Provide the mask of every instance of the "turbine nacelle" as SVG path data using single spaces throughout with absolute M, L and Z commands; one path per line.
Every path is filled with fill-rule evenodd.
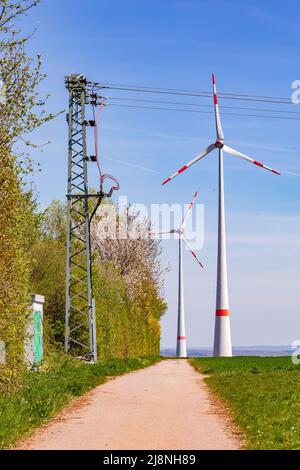
M 176 234 L 180 236 L 184 234 L 184 231 L 181 229 L 173 229 L 175 230 L 171 230 L 170 233 L 172 233 Z
M 224 146 L 224 141 L 219 141 L 218 139 L 215 143 L 215 147 L 219 149 L 222 149 Z

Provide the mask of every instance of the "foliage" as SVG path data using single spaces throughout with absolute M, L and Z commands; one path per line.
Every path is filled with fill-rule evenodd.
M 0 365 L 0 385 L 15 382 L 22 368 L 24 349 L 24 339 L 26 323 L 26 309 L 28 305 L 28 275 L 29 269 L 28 260 L 23 256 L 27 245 L 23 213 L 24 203 L 14 166 L 14 162 L 8 152 L 1 155 L 0 176 L 0 183 L 2 191 L 0 218 L 0 338 L 6 345 L 6 365 Z
M 14 384 L 20 375 L 24 366 L 23 354 L 27 312 L 29 301 L 29 259 L 28 252 L 38 233 L 39 221 L 35 214 L 35 204 L 30 191 L 25 191 L 23 178 L 32 168 L 25 155 L 20 159 L 16 152 L 16 145 L 21 141 L 27 145 L 31 145 L 28 135 L 33 130 L 54 116 L 45 113 L 44 106 L 47 98 L 41 99 L 38 92 L 38 87 L 44 76 L 41 71 L 41 58 L 37 57 L 35 61 L 26 54 L 26 47 L 28 39 L 15 25 L 34 6 L 40 1 L 18 0 L 0 0 L 0 78 L 2 82 L 0 101 L 0 147 L 1 155 L 0 176 L 1 192 L 0 215 L 0 277 L 1 281 L 0 298 L 0 339 L 6 343 L 6 366 L 0 366 L 0 384 Z
M 110 244 L 105 247 L 105 255 L 98 255 L 101 248 L 101 243 L 99 238 L 94 245 L 95 254 L 93 261 L 94 285 L 94 295 L 96 302 L 98 353 L 100 358 L 115 357 L 134 357 L 155 354 L 159 354 L 160 331 L 159 320 L 166 308 L 166 304 L 160 297 L 157 286 L 158 282 L 151 275 L 150 259 L 155 265 L 158 252 L 157 246 L 150 240 L 149 256 L 141 261 L 142 265 L 148 274 L 140 279 L 133 292 L 130 277 L 123 275 L 122 266 L 126 263 L 127 274 L 134 273 L 134 269 L 139 269 L 139 260 L 143 251 L 140 247 L 135 252 L 140 254 L 133 257 L 134 263 L 126 258 L 126 253 L 136 250 L 131 244 L 129 250 L 124 246 L 116 264 L 116 244 Z M 46 296 L 45 311 L 45 338 L 48 349 L 52 344 L 59 348 L 63 346 L 65 307 L 65 241 L 66 205 L 58 201 L 54 201 L 43 214 L 41 225 L 42 229 L 40 239 L 34 245 L 32 249 L 33 266 L 31 273 L 31 285 L 33 290 Z
M 112 263 L 126 284 L 128 295 L 133 298 L 139 294 L 142 285 L 149 280 L 160 290 L 161 285 L 161 277 L 162 273 L 159 261 L 160 249 L 159 242 L 150 236 L 151 225 L 148 219 L 141 219 L 138 214 L 130 211 L 130 207 L 126 209 L 124 214 L 120 214 L 117 207 L 112 204 L 102 204 L 98 209 L 91 228 L 92 238 L 92 247 L 100 264 L 104 265 L 108 263 Z
M 27 55 L 26 48 L 30 36 L 26 36 L 16 26 L 20 18 L 34 6 L 40 3 L 40 0 L 21 0 L 16 1 L 6 0 L 0 0 L 0 76 L 3 86 L 0 103 L 0 145 L 10 150 L 15 157 L 14 144 L 21 141 L 27 146 L 37 147 L 30 139 L 29 135 L 33 130 L 52 119 L 56 116 L 46 112 L 45 105 L 49 95 L 41 97 L 38 90 L 40 83 L 47 77 L 41 70 L 42 63 L 40 54 L 34 59 Z M 22 153 L 23 159 L 19 159 L 16 163 L 19 168 L 19 177 L 32 169 L 31 161 L 28 154 Z
M 300 432 L 299 428 L 300 410 L 300 365 L 293 365 L 290 355 L 285 357 L 247 357 L 190 359 L 196 370 L 209 375 L 205 380 L 230 409 L 237 423 L 246 436 L 246 444 L 248 449 L 300 449 Z
M 45 295 L 44 318 L 44 330 L 45 346 L 46 350 L 55 348 L 61 350 L 64 340 L 64 334 L 65 322 L 64 318 L 65 310 L 65 274 L 66 254 L 65 245 L 62 241 L 49 238 L 37 240 L 35 244 L 32 246 L 31 255 L 30 285 L 31 291 Z
M 64 341 L 65 319 L 65 281 L 66 249 L 65 245 L 66 223 L 66 205 L 55 199 L 41 216 L 39 238 L 32 247 L 30 254 L 31 261 L 30 282 L 32 292 L 42 293 L 46 298 L 46 302 L 44 308 L 44 332 L 45 346 L 46 350 L 57 349 L 62 349 Z
M 42 222 L 41 229 L 43 238 L 56 240 L 65 242 L 66 238 L 66 204 L 65 204 L 58 200 L 54 200 L 50 205 L 45 211 L 42 217 Z
M 141 292 L 133 298 L 128 296 L 125 282 L 112 265 L 101 266 L 97 266 L 94 272 L 95 280 L 96 318 L 98 337 L 97 336 L 98 348 L 98 354 L 100 358 L 111 357 L 135 357 L 155 354 L 159 354 L 160 346 L 160 327 L 159 320 L 165 311 L 166 307 L 165 303 L 157 294 L 155 286 L 149 281 L 144 281 L 141 287 Z
M 52 354 L 46 361 L 39 373 L 35 372 L 28 372 L 24 377 L 23 384 L 16 394 L 0 395 L 0 449 L 8 448 L 17 440 L 31 432 L 36 427 L 49 420 L 70 402 L 73 397 L 77 397 L 105 381 L 107 377 L 120 375 L 130 371 L 146 367 L 159 360 L 159 356 L 140 359 L 111 359 L 94 365 L 82 363 L 68 356 Z

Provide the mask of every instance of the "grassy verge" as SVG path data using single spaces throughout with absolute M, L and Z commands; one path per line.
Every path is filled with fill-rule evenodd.
M 240 428 L 245 433 L 247 449 L 300 449 L 300 366 L 293 365 L 290 357 L 234 357 L 232 358 L 194 358 L 189 360 L 195 369 L 202 373 L 209 374 L 205 381 L 227 405 Z
M 138 359 L 113 359 L 93 365 L 82 363 L 70 357 L 55 355 L 47 359 L 45 364 L 40 372 L 30 372 L 25 375 L 22 387 L 12 394 L 0 394 L 0 449 L 6 449 L 10 447 L 19 439 L 30 433 L 33 429 L 46 422 L 54 416 L 75 397 L 80 396 L 97 385 L 103 383 L 108 376 L 115 376 L 148 366 L 160 359 L 159 357 L 153 357 Z

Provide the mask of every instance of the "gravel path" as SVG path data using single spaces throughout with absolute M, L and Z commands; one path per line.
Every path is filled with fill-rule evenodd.
M 170 359 L 141 370 L 113 379 L 97 387 L 82 398 L 74 400 L 63 412 L 49 424 L 38 429 L 33 436 L 22 444 L 22 449 L 85 449 L 160 450 L 233 449 L 239 449 L 239 442 L 228 421 L 221 416 L 223 411 L 214 406 L 213 398 L 203 381 L 203 376 L 196 372 L 187 361 Z

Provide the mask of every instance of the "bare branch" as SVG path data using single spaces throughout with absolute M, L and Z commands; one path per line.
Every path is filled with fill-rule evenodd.
M 25 2 L 21 1 L 17 3 L 11 3 L 8 7 L 12 10 L 12 12 L 10 16 L 9 16 L 4 20 L 3 21 L 3 17 L 7 8 L 7 5 L 3 7 L 1 14 L 0 21 L 0 30 L 4 28 L 5 24 L 6 25 L 18 16 L 24 14 L 28 11 L 33 7 L 38 5 L 41 1 L 42 0 L 33 0 L 29 5 L 25 6 L 22 9 L 21 5 Z

